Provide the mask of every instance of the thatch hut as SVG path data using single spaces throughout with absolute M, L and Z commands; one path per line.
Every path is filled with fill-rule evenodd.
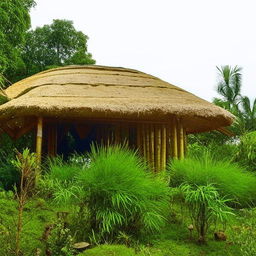
M 184 158 L 187 134 L 216 130 L 225 132 L 224 126 L 228 126 L 232 123 L 233 117 L 229 112 L 202 99 L 180 88 L 163 81 L 153 76 L 131 69 L 100 66 L 68 66 L 45 71 L 15 83 L 4 91 L 10 100 L 6 103 L 0 106 L 0 129 L 15 139 L 33 129 L 36 129 L 36 150 L 40 160 L 42 152 L 53 156 L 66 150 L 63 140 L 69 131 L 73 131 L 85 145 L 93 141 L 104 144 L 121 143 L 127 142 L 130 147 L 136 148 L 151 166 L 156 171 L 164 169 L 168 158 Z

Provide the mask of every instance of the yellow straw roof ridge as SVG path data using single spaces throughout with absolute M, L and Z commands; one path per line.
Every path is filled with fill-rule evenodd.
M 234 121 L 234 116 L 227 111 L 192 94 L 180 88 L 155 77 L 136 70 L 117 67 L 109 67 L 92 65 L 84 66 L 69 66 L 48 70 L 42 72 L 20 81 L 7 88 L 5 92 L 10 101 L 0 106 L 0 121 L 8 120 L 12 118 L 41 116 L 45 117 L 66 118 L 71 118 L 87 120 L 94 118 L 99 119 L 105 118 L 112 119 L 142 121 L 144 120 L 168 122 L 174 117 L 181 118 L 184 124 L 189 132 L 195 132 L 211 130 L 230 125 Z

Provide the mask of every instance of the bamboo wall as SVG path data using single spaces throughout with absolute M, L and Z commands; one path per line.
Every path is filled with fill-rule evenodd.
M 156 172 L 166 169 L 166 165 L 170 158 L 174 158 L 183 159 L 185 154 L 186 144 L 186 132 L 182 124 L 179 120 L 175 120 L 175 121 L 169 124 L 138 124 L 137 129 L 137 147 L 140 153 L 145 159 L 153 171 Z
M 170 158 L 182 159 L 184 157 L 186 149 L 186 132 L 180 120 L 176 119 L 169 123 L 154 124 L 150 123 L 139 123 L 127 124 L 123 123 L 105 124 L 97 124 L 95 130 L 95 142 L 107 146 L 115 144 L 125 144 L 133 149 L 137 149 L 140 154 L 145 160 L 151 168 L 154 173 L 166 169 L 166 166 Z M 47 146 L 48 155 L 55 156 L 57 152 L 57 133 L 56 124 L 47 124 L 45 128 L 46 132 Z M 37 146 L 37 152 L 39 156 L 39 162 L 41 158 L 42 138 L 42 119 L 38 118 Z M 81 129 L 84 127 L 80 125 L 79 128 L 79 132 L 82 137 L 84 132 L 88 133 L 88 129 Z M 86 128 L 85 124 L 84 128 Z

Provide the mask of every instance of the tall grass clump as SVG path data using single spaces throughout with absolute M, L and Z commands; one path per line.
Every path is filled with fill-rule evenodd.
M 94 233 L 99 235 L 102 241 L 114 239 L 122 232 L 133 237 L 138 237 L 143 234 L 156 232 L 160 230 L 165 223 L 165 216 L 167 213 L 169 194 L 168 185 L 163 181 L 147 172 L 145 164 L 141 160 L 136 153 L 124 147 L 119 146 L 107 147 L 97 147 L 93 146 L 90 155 L 91 163 L 88 169 L 80 174 L 80 182 L 84 192 L 86 190 L 85 198 L 90 214 L 90 226 Z
M 45 198 L 54 198 L 58 196 L 60 192 L 68 197 L 68 195 L 73 190 L 71 189 L 76 188 L 77 178 L 82 171 L 84 171 L 82 165 L 74 162 L 70 163 L 65 161 L 60 157 L 57 157 L 52 159 L 48 159 L 48 162 L 45 168 L 45 172 L 39 181 L 38 189 L 41 196 Z
M 256 177 L 252 174 L 245 171 L 240 167 L 238 165 L 225 160 L 214 160 L 209 154 L 205 153 L 206 154 L 202 154 L 200 158 L 188 158 L 181 160 L 173 160 L 169 166 L 170 170 L 170 180 L 171 186 L 179 186 L 184 182 L 191 185 L 202 185 L 213 184 L 218 190 L 221 196 L 224 196 L 236 202 L 236 207 L 247 207 L 256 204 Z

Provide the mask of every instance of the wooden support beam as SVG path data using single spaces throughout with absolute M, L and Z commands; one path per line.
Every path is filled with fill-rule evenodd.
M 178 135 L 179 141 L 178 140 L 179 147 L 178 147 L 179 149 L 179 159 L 184 159 L 184 131 L 183 126 L 181 122 L 180 121 L 178 127 L 179 137 Z
M 175 159 L 179 158 L 178 157 L 178 148 L 177 133 L 177 123 L 175 120 L 172 125 L 171 131 L 172 133 L 171 144 L 172 142 L 172 157 Z
M 146 127 L 144 123 L 142 126 L 142 130 L 143 144 L 143 158 L 146 160 L 147 155 L 146 150 Z
M 166 126 L 164 125 L 162 125 L 161 136 L 161 161 L 162 159 L 161 164 L 161 170 L 165 170 L 166 168 L 166 148 L 167 142 L 166 138 L 167 140 L 166 131 Z
M 43 118 L 41 117 L 38 118 L 37 127 L 36 144 L 36 151 L 38 163 L 39 165 L 41 164 L 42 154 L 42 144 L 43 128 Z
M 151 162 L 151 166 L 153 171 L 155 171 L 155 137 L 154 139 L 155 135 L 154 126 L 152 123 L 150 126 L 150 148 Z
M 157 172 L 161 171 L 161 129 L 159 125 L 157 125 L 155 126 L 156 140 L 156 170 Z
M 146 126 L 145 124 L 146 138 L 146 159 L 148 164 L 150 165 L 151 161 L 150 150 L 150 133 L 149 124 L 147 124 Z

